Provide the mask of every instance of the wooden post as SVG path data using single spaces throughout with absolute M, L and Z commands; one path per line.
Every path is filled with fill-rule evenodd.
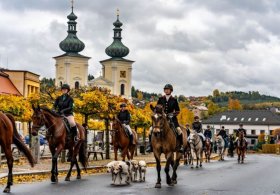
M 39 163 L 40 153 L 40 141 L 39 134 L 36 136 L 31 136 L 30 142 L 32 142 L 31 147 L 32 145 L 31 150 L 32 154 L 34 158 L 36 164 Z
M 107 119 L 109 118 L 105 119 L 105 129 L 106 127 L 105 134 L 105 140 L 106 144 L 105 142 L 106 146 L 106 159 L 110 159 L 110 150 L 109 135 L 109 119 Z

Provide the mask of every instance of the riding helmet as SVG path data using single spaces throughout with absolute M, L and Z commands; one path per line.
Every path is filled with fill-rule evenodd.
M 126 103 L 122 103 L 120 106 L 120 108 L 127 107 Z
M 170 84 L 166 84 L 164 87 L 164 91 L 166 89 L 171 89 L 169 90 L 173 91 L 173 86 Z
M 61 91 L 63 89 L 68 89 L 66 90 L 70 91 L 70 86 L 67 84 L 63 84 L 61 87 Z
M 195 120 L 200 118 L 198 117 L 200 116 L 195 116 L 194 118 Z

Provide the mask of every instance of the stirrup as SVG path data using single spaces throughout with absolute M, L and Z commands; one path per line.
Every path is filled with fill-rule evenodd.
M 152 146 L 150 145 L 149 145 L 146 150 L 147 153 L 149 153 L 153 152 Z
M 184 151 L 184 147 L 183 146 L 179 146 L 179 148 L 178 152 L 183 153 Z
M 74 138 L 74 142 L 77 143 L 80 139 L 79 140 L 78 136 L 75 136 Z

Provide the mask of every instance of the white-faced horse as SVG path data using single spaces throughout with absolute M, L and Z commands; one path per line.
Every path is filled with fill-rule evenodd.
M 189 143 L 191 148 L 192 158 L 193 156 L 192 161 L 191 168 L 193 168 L 193 160 L 195 155 L 197 163 L 196 168 L 198 168 L 198 162 L 200 161 L 200 165 L 199 166 L 202 167 L 203 149 L 203 145 L 202 140 L 198 133 L 195 131 L 191 131 L 189 138 Z
M 219 161 L 224 161 L 224 156 L 226 148 L 225 147 L 225 142 L 223 138 L 222 139 L 222 135 L 221 137 L 220 135 L 216 137 L 216 140 L 218 152 L 220 158 Z

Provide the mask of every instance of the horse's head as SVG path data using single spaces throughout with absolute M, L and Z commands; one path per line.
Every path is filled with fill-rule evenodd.
M 189 143 L 191 144 L 195 143 L 197 139 L 200 139 L 198 133 L 196 131 L 192 130 L 191 130 L 189 138 Z
M 152 121 L 152 125 L 153 133 L 157 135 L 161 133 L 163 132 L 161 131 L 163 131 L 166 120 L 165 114 L 164 114 L 162 105 L 158 105 L 155 107 L 154 108 L 151 104 L 150 107 L 153 112 L 152 117 L 151 115 Z
M 32 134 L 33 136 L 37 136 L 38 134 L 39 129 L 46 124 L 45 123 L 45 122 L 43 113 L 39 105 L 38 104 L 37 109 L 33 104 L 32 106 L 33 111 L 32 120 Z
M 243 139 L 244 137 L 244 131 L 240 131 L 239 134 L 239 139 Z

